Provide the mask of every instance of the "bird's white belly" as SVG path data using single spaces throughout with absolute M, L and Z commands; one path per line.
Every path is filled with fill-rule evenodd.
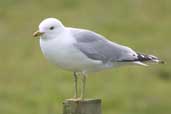
M 97 61 L 93 60 L 90 59 L 77 49 L 71 44 L 65 43 L 61 41 L 59 42 L 61 43 L 57 43 L 57 40 L 51 41 L 46 41 L 40 40 L 40 46 L 42 51 L 45 56 L 51 63 L 55 64 L 64 69 L 80 72 L 88 72 L 97 71 L 103 69 L 105 67 L 101 61 Z

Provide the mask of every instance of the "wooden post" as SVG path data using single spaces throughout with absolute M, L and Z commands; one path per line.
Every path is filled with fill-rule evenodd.
M 63 114 L 101 114 L 101 99 L 92 99 L 80 100 L 68 99 L 64 101 L 63 104 Z

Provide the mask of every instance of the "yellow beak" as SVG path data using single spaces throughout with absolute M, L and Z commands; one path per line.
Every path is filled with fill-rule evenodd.
M 37 37 L 43 35 L 45 33 L 43 32 L 37 31 L 33 33 L 33 37 Z

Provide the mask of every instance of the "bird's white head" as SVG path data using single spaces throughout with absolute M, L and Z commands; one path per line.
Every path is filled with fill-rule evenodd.
M 35 37 L 40 36 L 40 38 L 51 38 L 55 36 L 64 29 L 64 26 L 58 19 L 54 18 L 48 18 L 44 20 L 39 24 L 39 30 L 33 33 L 34 38 Z

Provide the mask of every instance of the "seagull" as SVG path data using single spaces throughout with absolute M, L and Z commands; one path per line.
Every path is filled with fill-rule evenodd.
M 75 84 L 75 93 L 74 98 L 76 99 L 80 99 L 84 100 L 85 96 L 85 90 L 86 78 L 88 73 L 95 72 L 114 67 L 116 67 L 134 64 L 146 66 L 148 65 L 144 62 L 161 63 L 165 63 L 162 61 L 157 57 L 153 55 L 150 55 L 138 53 L 131 49 L 131 48 L 118 44 L 114 42 L 110 41 L 103 36 L 95 32 L 89 30 L 83 29 L 78 28 L 66 27 L 61 23 L 61 21 L 55 18 L 47 18 L 42 21 L 39 25 L 39 30 L 33 33 L 34 38 L 35 37 L 40 37 L 40 47 L 43 54 L 47 59 L 50 63 L 54 64 L 63 69 L 65 69 L 73 72 L 74 80 Z M 78 97 L 78 82 L 77 80 L 78 76 L 81 76 L 82 83 L 81 90 L 81 95 L 82 96 Z

